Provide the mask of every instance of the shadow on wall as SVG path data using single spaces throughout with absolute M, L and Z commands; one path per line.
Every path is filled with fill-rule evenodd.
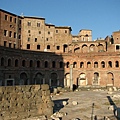
M 55 86 L 55 87 L 59 86 L 64 87 L 64 66 L 63 59 L 62 55 L 60 55 L 50 52 L 42 52 L 38 51 L 22 50 L 18 49 L 8 48 L 1 46 L 0 47 L 0 86 L 8 86 L 21 85 L 25 85 L 44 84 L 48 84 L 51 86 Z M 6 55 L 7 53 L 7 57 Z

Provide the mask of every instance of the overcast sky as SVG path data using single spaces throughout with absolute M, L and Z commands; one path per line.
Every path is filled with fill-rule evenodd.
M 112 33 L 112 32 L 120 30 L 120 0 L 0 0 L 0 8 L 2 9 L 18 15 L 21 15 L 22 13 L 26 16 L 34 16 L 43 17 L 46 19 L 46 23 L 50 23 L 55 25 L 58 26 L 71 26 L 73 35 L 77 35 L 80 29 L 90 29 L 92 30 L 93 40 L 101 37 L 104 38 L 108 35 L 110 36 Z

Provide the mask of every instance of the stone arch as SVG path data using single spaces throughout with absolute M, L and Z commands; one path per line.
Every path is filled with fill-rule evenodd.
M 94 68 L 98 68 L 98 62 L 94 62 Z
M 113 86 L 114 84 L 114 76 L 112 72 L 108 72 L 107 75 L 107 86 Z
M 89 62 L 91 61 L 87 62 L 87 68 L 91 68 L 91 62 Z
M 104 52 L 104 46 L 101 44 L 99 44 L 98 47 L 98 52 Z
M 26 65 L 26 61 L 24 60 L 22 60 L 22 67 L 25 67 Z
M 74 47 L 74 53 L 80 53 L 80 49 L 79 45 L 76 44 Z
M 108 68 L 112 68 L 112 61 L 108 61 Z
M 68 46 L 69 45 L 65 44 L 63 46 L 63 52 L 68 52 Z
M 24 72 L 23 71 L 20 75 L 20 78 L 19 85 L 27 85 L 28 83 L 28 78 L 26 73 Z
M 33 67 L 33 60 L 30 60 L 29 65 L 29 67 Z
M 97 72 L 94 73 L 93 85 L 99 85 L 99 73 Z
M 18 64 L 19 62 L 17 58 L 15 61 L 15 67 L 18 67 Z
M 115 61 L 115 67 L 119 67 L 119 61 Z
M 70 63 L 68 61 L 66 64 L 66 68 L 69 68 Z
M 35 76 L 34 80 L 35 84 L 43 84 L 43 79 L 44 77 L 42 73 L 38 72 Z
M 53 72 L 52 74 L 51 72 L 50 78 L 51 82 L 51 86 L 58 86 L 59 82 L 58 84 L 58 77 L 57 73 Z
M 41 61 L 37 60 L 37 64 L 36 67 L 39 68 L 40 66 L 40 62 Z
M 49 67 L 48 61 L 45 61 L 44 63 L 44 67 L 47 68 Z
M 12 66 L 12 61 L 9 57 L 8 61 L 8 65 L 9 67 Z
M 80 62 L 80 68 L 84 68 L 84 62 Z
M 78 86 L 86 86 L 87 84 L 86 74 L 84 73 L 80 73 L 79 75 L 78 82 Z
M 70 73 L 66 73 L 65 76 L 64 82 L 64 86 L 70 88 Z
M 82 44 L 82 51 L 83 53 L 87 53 L 88 51 L 88 47 L 85 43 L 83 46 Z
M 77 62 L 73 62 L 73 68 L 77 68 Z
M 101 63 L 101 67 L 104 68 L 105 68 L 105 62 L 103 60 Z
M 5 64 L 5 62 L 4 64 L 5 60 L 2 56 L 1 61 L 1 66 L 4 66 Z
M 91 44 L 89 48 L 90 53 L 91 52 L 95 52 L 95 45 L 93 44 Z

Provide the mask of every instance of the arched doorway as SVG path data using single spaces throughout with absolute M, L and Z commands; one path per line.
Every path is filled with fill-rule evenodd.
M 99 73 L 95 72 L 94 74 L 93 85 L 99 85 Z
M 86 86 L 87 84 L 86 76 L 85 73 L 81 73 L 79 76 L 78 81 L 78 86 Z
M 24 72 L 20 74 L 20 78 L 19 85 L 27 85 L 28 83 L 27 74 Z
M 35 76 L 34 80 L 35 82 L 35 84 L 43 84 L 43 75 L 41 73 L 37 73 Z
M 64 86 L 70 88 L 70 73 L 66 73 L 65 77 Z
M 58 84 L 58 77 L 56 73 L 51 73 L 51 78 L 50 76 L 51 80 L 51 86 L 58 86 L 59 82 Z
M 107 72 L 107 86 L 114 86 L 114 77 L 113 73 L 109 72 L 108 74 Z

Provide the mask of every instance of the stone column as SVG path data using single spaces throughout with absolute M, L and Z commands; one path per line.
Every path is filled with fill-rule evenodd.
M 73 91 L 73 77 L 72 72 L 73 74 L 73 64 L 70 64 L 70 90 Z
M 51 86 L 51 79 L 49 79 L 49 86 Z
M 43 84 L 45 84 L 45 78 L 43 78 Z

